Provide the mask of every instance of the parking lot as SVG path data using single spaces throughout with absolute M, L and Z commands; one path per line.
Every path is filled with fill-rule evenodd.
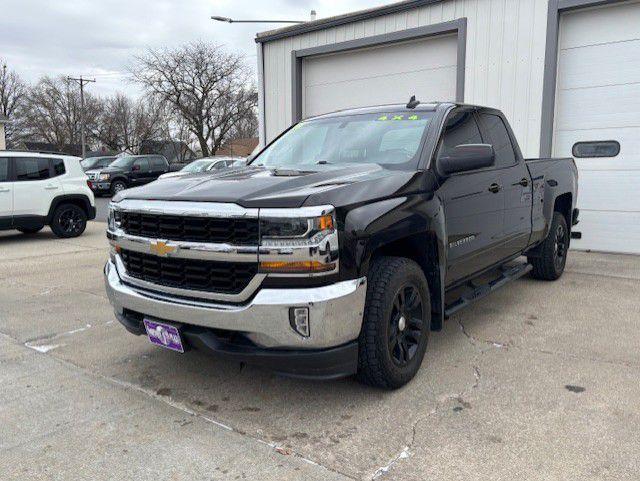
M 225 362 L 194 351 L 184 356 L 152 346 L 145 338 L 129 335 L 114 319 L 103 288 L 102 267 L 108 253 L 103 223 L 91 222 L 84 236 L 71 240 L 56 239 L 48 229 L 28 237 L 9 231 L 0 235 L 0 479 L 203 479 L 404 479 L 637 479 L 640 471 L 640 310 L 640 257 L 572 252 L 563 278 L 554 284 L 523 278 L 448 320 L 443 332 L 433 333 L 423 367 L 413 382 L 399 391 L 387 392 L 365 387 L 350 379 L 333 382 L 310 382 L 282 378 L 254 367 Z

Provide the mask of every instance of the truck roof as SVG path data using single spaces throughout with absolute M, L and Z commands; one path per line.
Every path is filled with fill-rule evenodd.
M 306 120 L 328 118 L 340 116 L 357 115 L 373 113 L 385 113 L 391 111 L 399 112 L 404 111 L 408 112 L 425 111 L 435 111 L 440 107 L 465 106 L 479 108 L 479 109 L 496 110 L 490 107 L 467 104 L 459 102 L 445 101 L 435 101 L 433 102 L 421 102 L 415 107 L 409 109 L 405 103 L 397 103 L 346 109 L 307 118 Z

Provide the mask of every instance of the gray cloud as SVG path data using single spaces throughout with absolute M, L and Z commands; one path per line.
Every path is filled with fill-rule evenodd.
M 253 67 L 256 59 L 255 32 L 273 28 L 273 24 L 225 24 L 209 20 L 212 14 L 238 18 L 307 19 L 311 9 L 316 9 L 320 18 L 390 2 L 383 0 L 372 1 L 358 0 L 276 0 L 268 1 L 246 0 L 30 0 L 2 0 L 0 20 L 0 55 L 26 79 L 33 82 L 43 75 L 94 75 L 99 82 L 91 85 L 92 91 L 103 95 L 120 90 L 136 94 L 136 87 L 127 82 L 123 73 L 133 57 L 148 48 L 169 47 L 198 39 L 211 40 L 247 56 L 247 63 Z

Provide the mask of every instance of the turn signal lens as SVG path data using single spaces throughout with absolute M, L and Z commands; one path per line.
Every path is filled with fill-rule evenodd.
M 261 272 L 276 273 L 298 273 L 321 272 L 333 271 L 335 267 L 335 263 L 322 263 L 318 261 L 301 261 L 289 262 L 279 261 L 269 262 L 259 262 Z
M 318 224 L 319 230 L 323 231 L 326 230 L 333 230 L 334 226 L 333 220 L 333 216 L 331 214 L 327 214 L 318 218 Z

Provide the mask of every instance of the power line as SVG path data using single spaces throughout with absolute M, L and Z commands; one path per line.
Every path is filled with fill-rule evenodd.
M 85 116 L 84 93 L 84 85 L 87 83 L 94 83 L 97 81 L 94 79 L 84 79 L 81 74 L 79 78 L 67 77 L 68 81 L 73 81 L 78 83 L 80 87 L 81 113 L 80 111 L 81 133 L 82 155 L 83 160 L 86 156 L 85 131 Z

